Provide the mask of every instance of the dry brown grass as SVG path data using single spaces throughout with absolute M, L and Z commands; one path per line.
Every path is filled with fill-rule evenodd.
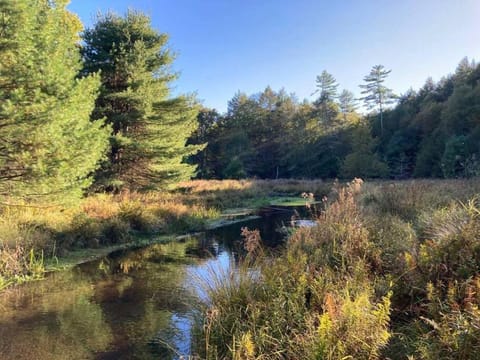
M 244 180 L 195 180 L 179 183 L 177 188 L 192 193 L 218 192 L 221 191 L 251 191 L 265 193 L 277 192 L 278 193 L 293 194 L 291 193 L 299 194 L 303 192 L 322 193 L 332 185 L 321 180 L 305 180 L 289 179 L 267 180 L 246 179 Z

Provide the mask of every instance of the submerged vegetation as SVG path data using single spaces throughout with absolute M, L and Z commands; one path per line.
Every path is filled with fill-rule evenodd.
M 476 358 L 480 344 L 480 296 L 480 205 L 478 197 L 480 186 L 479 181 L 414 181 L 390 183 L 366 183 L 357 179 L 345 186 L 335 185 L 325 210 L 317 214 L 317 225 L 310 228 L 299 228 L 292 234 L 283 250 L 274 256 L 252 244 L 259 244 L 258 233 L 244 230 L 247 255 L 239 269 L 221 274 L 214 274 L 204 285 L 209 296 L 198 329 L 201 335 L 197 350 L 207 359 L 472 359 Z

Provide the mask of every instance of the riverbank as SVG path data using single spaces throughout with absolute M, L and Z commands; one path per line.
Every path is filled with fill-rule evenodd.
M 245 246 L 249 253 L 235 273 L 211 274 L 213 281 L 203 284 L 208 297 L 197 325 L 198 337 L 197 351 L 202 359 L 385 359 L 477 359 L 480 351 L 480 184 L 478 180 L 380 182 L 364 184 L 357 179 L 345 187 L 337 185 L 329 195 L 325 209 L 317 219 L 317 227 L 297 229 L 289 239 L 285 250 L 276 257 L 265 256 L 258 234 L 251 232 L 245 233 Z
M 257 209 L 285 196 L 296 197 L 302 201 L 301 194 L 305 192 L 322 195 L 329 191 L 331 184 L 320 181 L 288 180 L 267 181 L 263 180 L 248 180 L 238 181 L 229 180 L 225 181 L 192 181 L 179 184 L 176 188 L 166 192 L 137 193 L 125 192 L 117 195 L 99 194 L 85 198 L 78 206 L 72 207 L 46 206 L 36 207 L 25 204 L 21 206 L 0 206 L 0 289 L 18 283 L 41 278 L 46 271 L 67 267 L 92 259 L 101 257 L 114 250 L 132 246 L 140 246 L 152 242 L 173 240 L 177 236 L 224 225 L 236 220 L 240 211 L 242 216 L 252 216 Z

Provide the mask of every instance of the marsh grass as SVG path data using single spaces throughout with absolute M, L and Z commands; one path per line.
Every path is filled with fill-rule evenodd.
M 227 277 L 217 277 L 215 286 L 209 289 L 209 301 L 204 307 L 205 321 L 199 335 L 199 353 L 206 359 L 446 359 L 478 359 L 480 348 L 480 210 L 478 198 L 480 184 L 478 180 L 421 181 L 387 182 L 364 184 L 357 180 L 345 185 L 335 184 L 322 207 L 315 227 L 298 229 L 291 234 L 286 247 L 278 257 L 254 256 L 255 262 L 243 260 L 238 271 L 245 274 L 241 285 Z M 246 249 L 258 249 L 258 239 L 252 228 L 244 232 Z M 249 278 L 253 267 L 259 274 L 254 278 Z
M 272 200 L 278 200 L 279 196 L 286 197 L 291 196 L 301 201 L 301 193 L 313 193 L 315 197 L 320 198 L 330 192 L 332 184 L 321 180 L 302 180 L 290 179 L 268 180 L 258 180 L 195 180 L 179 183 L 176 191 L 188 195 L 191 201 L 202 201 L 208 206 L 212 206 L 221 210 L 228 208 L 239 208 L 248 206 L 253 207 L 268 206 Z
M 219 212 L 212 208 L 207 208 L 200 204 L 187 205 L 183 203 L 184 199 L 167 194 L 149 194 L 123 193 L 115 196 L 101 194 L 87 198 L 78 206 L 69 208 L 53 208 L 45 209 L 27 206 L 17 207 L 0 207 L 0 264 L 1 286 L 5 287 L 13 283 L 41 276 L 44 270 L 42 266 L 37 266 L 35 261 L 31 261 L 30 253 L 36 254 L 35 259 L 39 258 L 41 253 L 47 259 L 65 256 L 70 250 L 95 248 L 131 242 L 140 236 L 172 234 L 201 230 L 209 220 L 218 217 Z
M 291 235 L 286 248 L 280 256 L 272 257 L 266 252 L 258 252 L 259 240 L 255 230 L 243 229 L 242 233 L 248 253 L 237 270 L 244 281 L 239 282 L 227 277 L 216 277 L 215 286 L 208 288 L 209 300 L 206 305 L 203 332 L 204 346 L 199 346 L 201 355 L 208 359 L 344 359 L 348 358 L 369 359 L 379 358 L 381 349 L 387 344 L 390 334 L 388 327 L 390 316 L 390 292 L 377 293 L 372 284 L 368 234 L 355 198 L 361 187 L 361 180 L 355 180 L 346 187 L 336 186 L 335 199 L 319 217 L 317 227 L 299 229 Z M 246 276 L 253 273 L 258 275 L 254 277 Z M 250 260 L 253 254 L 255 261 Z

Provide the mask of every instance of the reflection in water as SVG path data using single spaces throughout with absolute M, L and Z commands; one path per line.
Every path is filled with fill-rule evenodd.
M 245 225 L 252 229 L 259 228 L 266 242 L 272 244 L 282 237 L 276 230 L 280 220 L 287 222 L 291 214 L 281 214 L 282 216 L 222 228 L 185 241 L 154 245 L 134 250 L 117 252 L 104 259 L 79 266 L 71 270 L 51 274 L 46 280 L 28 284 L 6 291 L 0 298 L 0 359 L 17 359 L 175 359 L 191 353 L 192 301 L 203 297 L 197 278 L 205 278 L 212 269 L 224 270 L 236 264 L 241 253 L 240 228 Z

